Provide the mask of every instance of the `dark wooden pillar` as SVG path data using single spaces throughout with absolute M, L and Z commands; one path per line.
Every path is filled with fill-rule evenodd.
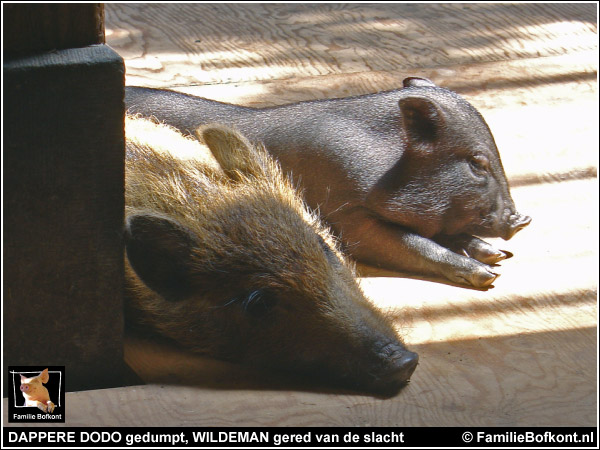
M 124 210 L 124 66 L 120 56 L 104 44 L 103 7 L 98 4 L 13 4 L 4 6 L 4 89 L 3 93 L 4 149 L 3 185 L 4 191 L 4 251 L 3 366 L 16 365 L 65 365 L 67 391 L 127 384 L 126 367 L 123 361 L 123 320 L 122 307 L 123 257 L 121 234 Z
M 73 4 L 49 4 L 39 3 L 37 4 L 5 4 L 3 10 L 3 48 L 5 56 L 9 57 L 55 50 L 84 47 L 90 45 L 105 43 L 104 26 L 104 4 Z

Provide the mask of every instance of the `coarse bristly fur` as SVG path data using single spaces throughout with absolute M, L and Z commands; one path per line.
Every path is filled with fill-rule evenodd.
M 353 266 L 340 252 L 332 235 L 306 207 L 294 188 L 262 146 L 252 144 L 233 129 L 217 125 L 204 126 L 196 132 L 198 140 L 184 137 L 173 129 L 144 119 L 128 117 L 126 121 L 127 150 L 126 165 L 126 281 L 127 315 L 131 321 L 148 326 L 194 351 L 218 358 L 321 375 L 340 380 L 352 386 L 380 389 L 406 382 L 416 364 L 416 354 L 407 351 L 386 318 L 365 298 L 356 281 Z M 409 364 L 399 362 L 408 355 Z

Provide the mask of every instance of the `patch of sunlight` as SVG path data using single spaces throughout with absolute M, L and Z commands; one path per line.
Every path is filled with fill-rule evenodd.
M 594 52 L 593 60 L 597 60 L 597 35 L 586 29 L 582 29 L 581 24 L 577 22 L 560 22 L 552 24 L 520 26 L 510 31 L 509 35 L 503 34 L 496 36 L 501 45 L 463 48 L 458 46 L 446 48 L 449 58 L 462 58 L 467 52 L 470 57 L 474 56 L 483 58 L 495 55 L 506 57 L 506 52 L 513 52 L 519 56 L 525 54 L 540 57 L 558 54 L 557 49 L 561 50 L 561 55 L 569 52 L 571 59 L 577 52 L 581 51 L 588 55 L 590 50 Z
M 160 59 L 155 56 L 151 55 L 145 55 L 145 56 L 130 58 L 125 60 L 125 63 L 127 70 L 136 69 L 155 71 L 162 70 L 163 66 Z
M 561 291 L 543 291 L 524 293 L 505 293 L 501 295 L 492 295 L 488 292 L 469 291 L 469 290 L 415 280 L 395 279 L 385 279 L 388 288 L 386 300 L 381 294 L 381 279 L 368 279 L 366 284 L 363 278 L 361 285 L 366 293 L 393 321 L 400 333 L 408 344 L 417 344 L 453 340 L 473 339 L 529 333 L 577 329 L 597 326 L 597 295 L 596 284 L 586 288 Z
M 551 107 L 547 105 L 530 105 L 494 110 L 485 112 L 486 120 L 494 134 L 507 174 L 546 173 L 560 173 L 575 168 L 598 164 L 598 128 L 598 102 L 590 99 L 576 101 L 571 103 L 563 102 L 559 105 Z
M 525 42 L 525 49 L 529 50 L 533 50 L 539 47 L 531 44 L 535 42 L 540 46 L 544 48 L 575 49 L 587 48 L 588 49 L 597 48 L 597 37 L 596 33 L 586 27 L 583 27 L 581 22 L 577 21 L 559 21 L 561 22 L 547 23 L 542 26 L 538 25 L 523 26 L 519 27 L 517 31 L 522 33 L 521 39 L 509 40 L 504 41 L 509 43 L 513 42 L 513 46 L 520 47 Z M 522 38 L 526 35 L 526 39 Z
M 244 104 L 249 99 L 259 98 L 266 96 L 270 93 L 269 86 L 263 83 L 241 83 L 237 84 L 215 84 L 199 86 L 184 86 L 169 88 L 180 92 L 223 102 Z
M 462 316 L 440 317 L 433 321 L 427 318 L 416 319 L 409 323 L 400 320 L 395 322 L 406 343 L 411 345 L 435 342 L 498 337 L 542 332 L 563 331 L 585 328 L 597 327 L 597 307 L 595 303 L 588 303 L 583 305 L 564 305 L 558 309 L 549 309 L 541 308 L 534 311 L 505 313 L 501 312 L 491 312 L 487 315 L 475 316 L 470 315 L 466 309 Z
M 105 28 L 105 32 L 106 44 L 110 46 L 122 56 L 126 60 L 133 57 L 138 57 L 142 55 L 143 49 L 139 46 L 134 44 L 143 38 L 141 30 L 137 29 L 109 28 Z
M 166 76 L 173 78 L 180 77 L 185 84 L 212 83 L 227 83 L 290 78 L 298 74 L 298 66 L 294 61 L 286 62 L 282 59 L 271 63 L 262 61 L 254 61 L 249 57 L 235 53 L 227 52 L 213 52 L 215 56 L 204 54 L 200 56 L 191 56 L 184 53 L 155 53 L 147 55 L 125 58 L 125 62 L 129 75 L 145 76 L 142 71 L 156 72 L 161 71 Z M 304 74 L 317 76 L 322 74 L 318 67 L 303 67 Z

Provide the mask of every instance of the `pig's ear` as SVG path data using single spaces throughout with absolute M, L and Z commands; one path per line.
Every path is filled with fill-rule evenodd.
M 268 158 L 264 149 L 258 146 L 254 146 L 243 136 L 238 132 L 230 128 L 219 125 L 211 125 L 199 128 L 196 132 L 197 136 L 200 141 L 204 141 L 224 171 L 226 175 L 234 181 L 239 181 L 245 176 L 261 177 L 265 175 L 268 169 Z
M 41 372 L 39 376 L 42 383 L 45 384 L 48 382 L 49 378 L 48 367 Z
M 429 98 L 411 95 L 400 99 L 399 102 L 403 125 L 409 137 L 416 141 L 432 142 L 436 140 L 444 126 L 445 119 L 442 111 L 436 103 Z
M 403 80 L 403 85 L 405 88 L 410 87 L 436 87 L 435 83 L 428 79 L 419 77 L 408 77 Z
M 24 383 L 27 379 L 27 377 L 26 377 L 21 374 L 20 376 L 21 378 L 21 383 Z
M 193 251 L 195 240 L 192 232 L 172 219 L 152 214 L 140 213 L 127 216 L 124 235 L 127 257 L 131 266 L 141 280 L 150 288 L 168 300 L 176 301 L 187 297 L 191 290 L 191 271 L 193 259 Z

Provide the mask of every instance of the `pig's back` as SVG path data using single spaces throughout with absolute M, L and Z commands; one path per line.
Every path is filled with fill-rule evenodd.
M 222 169 L 206 146 L 193 138 L 183 136 L 171 127 L 157 124 L 145 119 L 127 117 L 125 130 L 126 134 L 126 149 L 125 194 L 126 208 L 131 209 L 149 210 L 171 214 L 176 211 L 180 214 L 191 213 L 201 207 L 200 202 L 209 201 L 210 195 L 219 195 L 216 190 L 223 175 Z

